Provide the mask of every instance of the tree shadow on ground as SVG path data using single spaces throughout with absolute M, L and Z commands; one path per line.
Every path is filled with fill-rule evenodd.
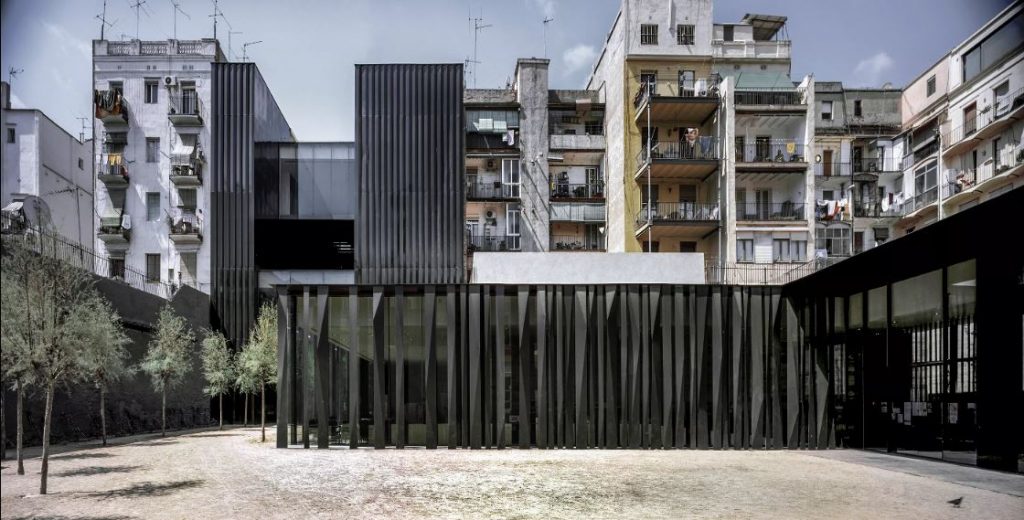
M 65 460 L 88 459 L 109 458 L 115 456 L 109 453 L 102 453 L 83 452 L 79 453 L 71 453 L 63 455 L 56 455 L 49 458 L 52 460 Z
M 136 465 L 134 466 L 94 466 L 75 469 L 57 473 L 53 473 L 55 477 L 62 477 L 87 476 L 112 473 L 127 473 L 143 467 Z
M 166 496 L 178 491 L 201 487 L 205 481 L 193 479 L 189 480 L 158 484 L 158 483 L 147 482 L 138 484 L 124 488 L 98 492 L 86 493 L 85 496 L 102 499 L 131 498 L 146 498 L 151 497 Z
M 233 433 L 227 433 L 223 434 L 199 434 L 187 435 L 188 438 L 209 438 L 230 437 L 234 437 L 243 436 L 243 434 Z
M 41 516 L 19 517 L 14 518 L 11 520 L 128 520 L 134 518 L 129 516 L 116 515 L 100 516 L 90 516 L 72 517 L 56 515 L 50 516 Z
M 126 443 L 125 446 L 161 446 L 173 444 L 177 442 L 175 439 L 165 438 L 158 438 L 154 439 L 134 442 Z

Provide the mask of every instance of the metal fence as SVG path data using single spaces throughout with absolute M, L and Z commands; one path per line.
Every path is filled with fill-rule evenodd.
M 579 184 L 572 183 L 552 182 L 550 196 L 551 200 L 604 198 L 604 182 L 585 183 Z
M 650 158 L 657 160 L 661 159 L 668 160 L 717 160 L 721 158 L 718 138 L 700 135 L 695 141 L 669 142 L 662 142 L 652 145 L 650 152 Z M 638 164 L 646 164 L 648 160 L 648 154 L 646 148 L 641 150 L 637 157 Z
M 201 116 L 201 103 L 197 91 L 193 89 L 187 89 L 170 95 L 169 111 L 169 115 L 182 116 Z
M 471 251 L 487 252 L 516 251 L 520 250 L 520 236 L 492 235 L 467 235 L 466 240 L 467 248 Z
M 720 219 L 718 203 L 700 202 L 657 202 L 655 203 L 642 203 L 641 208 L 636 217 L 636 224 L 638 228 L 650 222 L 654 223 L 661 222 L 716 222 Z
M 736 90 L 734 96 L 736 105 L 801 105 L 805 103 L 805 94 L 804 89 L 794 87 L 789 89 L 784 87 L 778 88 L 773 87 L 767 88 L 743 87 Z
M 710 284 L 741 285 L 784 285 L 841 261 L 845 257 L 827 257 L 799 263 L 778 263 L 762 264 L 737 262 L 719 263 L 713 259 L 706 260 L 705 273 L 705 283 Z
M 736 211 L 737 213 L 736 220 L 783 221 L 801 220 L 806 218 L 805 207 L 805 203 L 785 202 L 779 203 L 738 203 Z
M 514 186 L 509 184 L 505 184 L 499 181 L 493 182 L 483 182 L 467 183 L 466 188 L 466 198 L 471 199 L 509 199 L 518 198 L 518 194 L 519 186 Z
M 601 240 L 595 238 L 589 239 L 580 235 L 551 235 L 551 241 L 550 250 L 555 252 L 562 251 L 604 251 L 605 247 Z
M 805 162 L 804 145 L 795 141 L 783 140 L 772 140 L 746 144 L 736 149 L 736 162 L 741 163 L 768 163 Z
M 852 164 L 843 162 L 832 162 L 830 163 L 814 163 L 813 168 L 815 176 L 822 177 L 848 177 L 852 175 Z

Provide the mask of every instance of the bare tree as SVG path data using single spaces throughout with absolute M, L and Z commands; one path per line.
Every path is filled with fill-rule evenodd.
M 100 300 L 94 312 L 86 317 L 95 320 L 87 328 L 87 334 L 83 339 L 87 342 L 83 357 L 82 380 L 95 385 L 99 393 L 99 411 L 101 422 L 101 431 L 102 445 L 107 446 L 107 435 L 105 405 L 105 396 L 110 385 L 134 373 L 135 369 L 129 363 L 129 354 L 126 347 L 129 342 L 117 313 L 105 300 Z
M 207 384 L 203 391 L 208 395 L 219 399 L 219 429 L 223 429 L 223 397 L 231 388 L 235 381 L 235 372 L 233 359 L 226 338 L 219 332 L 209 332 L 202 343 L 202 358 L 203 374 Z
M 239 373 L 246 373 L 250 379 L 254 390 L 259 389 L 261 402 L 261 442 L 265 442 L 266 405 L 266 384 L 276 384 L 277 376 L 277 312 L 274 306 L 268 302 L 261 306 L 256 322 L 250 334 L 250 341 L 245 347 L 240 355 L 239 368 Z
M 161 411 L 161 435 L 166 436 L 166 404 L 167 390 L 178 385 L 192 368 L 191 349 L 195 341 L 195 335 L 183 318 L 178 316 L 168 304 L 161 310 L 155 336 L 151 342 L 144 360 L 140 368 L 149 375 L 156 390 L 161 393 L 162 404 Z

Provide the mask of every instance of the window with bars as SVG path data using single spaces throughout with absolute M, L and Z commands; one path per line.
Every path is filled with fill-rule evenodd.
M 677 43 L 680 45 L 694 45 L 695 41 L 695 26 L 687 24 L 679 24 L 677 27 Z
M 155 163 L 159 162 L 160 148 L 160 142 L 159 138 L 146 138 L 146 163 Z
M 146 279 L 150 282 L 160 282 L 160 254 L 146 254 Z
M 658 45 L 658 24 L 641 24 L 640 31 L 640 41 L 641 45 Z

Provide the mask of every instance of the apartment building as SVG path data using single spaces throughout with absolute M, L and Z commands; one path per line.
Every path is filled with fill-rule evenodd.
M 846 87 L 840 82 L 815 82 L 816 115 L 815 128 L 815 155 L 812 160 L 815 179 L 815 256 L 843 258 L 864 251 L 888 240 L 890 227 L 899 215 L 899 207 L 895 202 L 895 195 L 902 191 L 902 158 L 897 156 L 893 147 L 901 126 L 900 113 L 901 89 L 888 87 L 878 88 Z
M 1024 149 L 1021 144 L 1024 114 L 1024 47 L 1020 37 L 1024 30 L 1024 5 L 1017 1 L 1005 9 L 912 82 L 904 91 L 902 102 L 903 131 L 895 146 L 903 151 L 903 190 L 897 195 L 901 216 L 894 224 L 893 231 L 899 237 L 937 220 L 1024 185 Z
M 226 61 L 217 40 L 119 41 L 97 40 L 93 43 L 97 250 L 109 257 L 112 271 L 129 266 L 144 273 L 153 284 L 188 285 L 210 295 L 210 246 L 205 228 L 210 210 L 208 163 L 210 149 L 211 63 Z
M 606 240 L 604 107 L 597 92 L 584 90 L 557 90 L 548 88 L 549 59 L 518 59 L 513 81 L 504 89 L 466 89 L 464 96 L 466 111 L 466 241 L 469 252 L 605 251 Z

